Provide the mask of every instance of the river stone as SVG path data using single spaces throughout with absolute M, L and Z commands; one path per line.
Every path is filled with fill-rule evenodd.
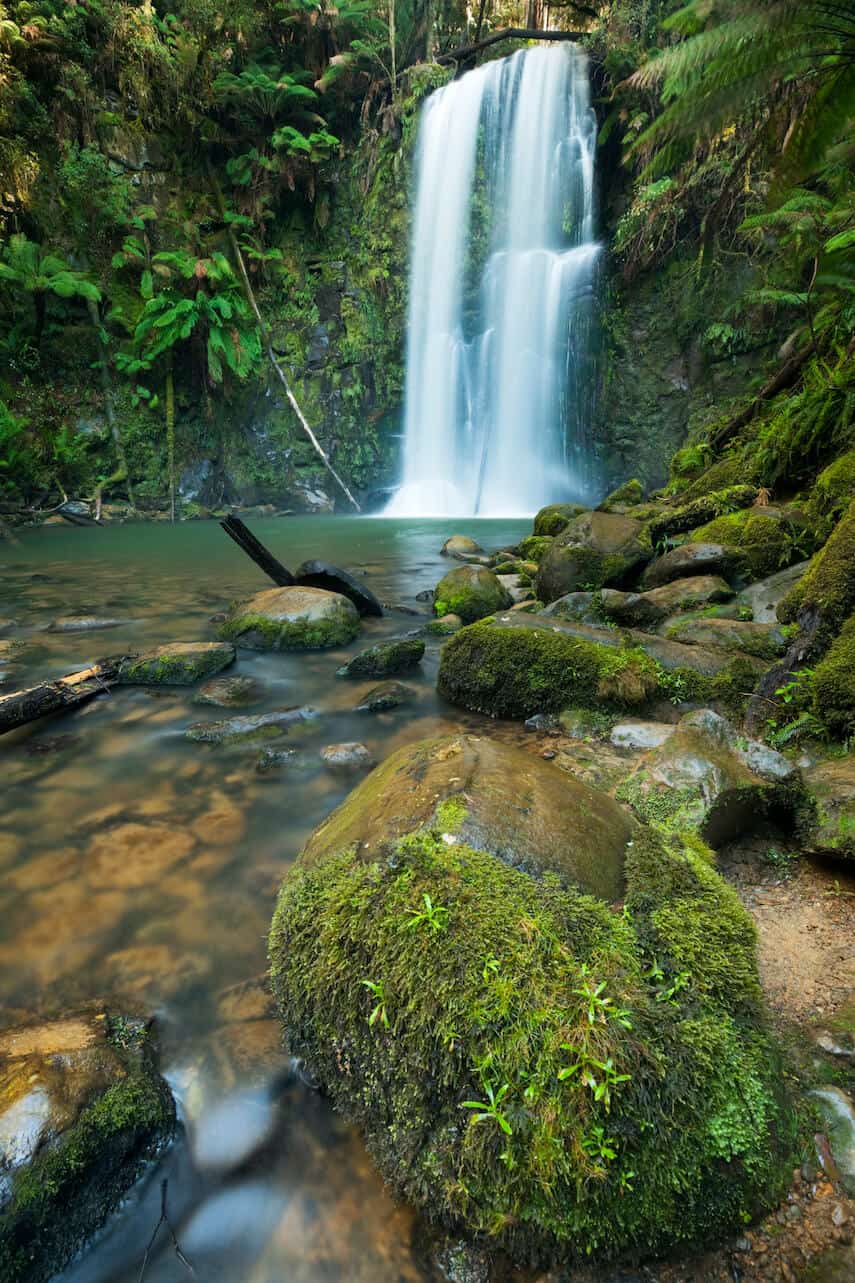
M 246 602 L 233 607 L 220 630 L 221 635 L 248 649 L 284 651 L 316 650 L 344 645 L 352 640 L 360 630 L 359 614 L 353 603 L 343 595 L 317 588 L 298 586 L 269 589 L 256 594 Z
M 572 520 L 584 513 L 586 509 L 584 505 L 569 503 L 564 504 L 560 503 L 548 505 L 539 510 L 534 519 L 533 532 L 535 536 L 548 536 L 553 537 L 563 532 Z
M 616 747 L 622 748 L 647 750 L 658 747 L 665 743 L 675 731 L 675 727 L 671 724 L 649 721 L 639 721 L 627 720 L 615 723 L 610 734 L 610 742 Z
M 380 712 L 389 710 L 411 701 L 414 695 L 414 691 L 402 683 L 394 681 L 389 681 L 377 686 L 367 693 L 356 707 L 355 712 Z
M 111 629 L 132 621 L 118 619 L 89 616 L 81 617 L 62 617 L 55 620 L 49 625 L 47 631 L 53 633 L 84 632 Z
M 606 588 L 601 593 L 602 614 L 619 624 L 633 626 L 656 625 L 675 612 L 726 601 L 734 597 L 734 591 L 720 576 L 702 575 L 677 580 L 645 592 L 635 593 Z
M 455 838 L 476 849 L 493 852 L 508 864 L 538 874 L 550 870 L 606 900 L 618 899 L 623 889 L 625 848 L 633 833 L 633 823 L 617 803 L 523 750 L 484 738 L 464 735 L 423 741 L 398 750 L 371 773 L 311 836 L 300 859 L 311 861 L 356 843 L 360 858 L 370 861 L 385 857 L 402 835 L 429 823 L 449 826 L 453 815 Z
M 521 577 L 515 573 L 509 574 L 496 574 L 499 582 L 508 594 L 513 604 L 521 603 L 532 598 L 533 594 L 529 585 L 522 582 Z
M 624 516 L 597 511 L 584 513 L 571 521 L 540 560 L 536 582 L 537 598 L 545 602 L 551 602 L 571 592 L 595 590 L 610 584 L 620 585 L 636 569 L 641 567 L 650 557 L 650 550 L 641 542 L 642 524 Z
M 474 539 L 461 535 L 454 535 L 447 539 L 440 550 L 440 555 L 448 556 L 480 554 L 485 551 Z
M 235 661 L 235 647 L 228 642 L 194 642 L 165 645 L 124 660 L 119 668 L 119 682 L 124 684 L 147 685 L 189 685 L 215 674 Z
M 418 665 L 424 655 L 425 643 L 417 637 L 404 637 L 378 643 L 359 653 L 337 670 L 337 677 L 382 677 L 407 671 Z
M 745 654 L 772 660 L 787 651 L 788 641 L 780 625 L 776 623 L 757 623 L 731 619 L 713 617 L 678 619 L 666 623 L 664 630 L 665 636 L 683 643 L 711 646 L 731 652 Z
M 424 634 L 435 636 L 448 636 L 460 630 L 463 626 L 463 622 L 459 615 L 449 613 L 428 622 L 421 630 Z
M 805 841 L 806 850 L 855 863 L 855 755 L 850 752 L 844 757 L 823 762 L 805 772 L 805 783 L 816 805 L 815 821 Z
M 589 592 L 570 592 L 547 605 L 540 613 L 546 617 L 553 617 L 563 620 L 582 623 L 595 627 L 602 627 L 604 611 L 601 606 L 601 593 Z M 627 594 L 616 594 L 622 596 Z
M 792 824 L 805 808 L 805 794 L 798 771 L 780 754 L 762 744 L 740 737 L 727 720 L 708 708 L 686 714 L 665 742 L 638 761 L 633 774 L 616 789 L 616 797 L 630 804 L 640 819 L 683 832 L 695 832 L 715 848 L 773 818 Z
M 319 560 L 309 560 L 300 565 L 295 576 L 298 584 L 338 593 L 351 600 L 361 617 L 372 616 L 379 617 L 383 615 L 382 605 L 371 591 L 353 575 L 347 571 Z
M 647 590 L 659 587 L 678 579 L 706 575 L 720 576 L 729 581 L 744 574 L 747 568 L 744 556 L 738 548 L 712 543 L 687 543 L 675 548 L 652 562 L 646 569 L 642 577 L 642 588 Z
M 221 721 L 193 724 L 185 732 L 185 738 L 195 742 L 221 744 L 253 743 L 285 734 L 292 725 L 318 717 L 317 711 L 309 706 L 302 706 L 252 715 L 245 715 Z
M 333 769 L 343 769 L 347 770 L 371 766 L 371 756 L 366 746 L 359 742 L 343 742 L 324 746 L 320 751 L 320 756 L 325 765 Z
M 752 610 L 754 622 L 763 623 L 776 623 L 778 604 L 802 577 L 810 564 L 809 562 L 800 562 L 784 569 L 764 579 L 759 580 L 749 585 L 740 592 L 736 599 L 737 605 Z
M 456 614 L 467 624 L 500 611 L 508 609 L 513 603 L 510 595 L 494 573 L 485 567 L 462 566 L 446 574 L 437 585 L 434 594 L 434 612 L 439 618 L 448 614 Z
M 141 1169 L 158 1153 L 175 1128 L 175 1108 L 167 1086 L 156 1072 L 152 1043 L 145 1022 L 100 1013 L 69 1017 L 8 1030 L 0 1036 L 0 1276 L 16 1283 L 42 1283 L 61 1270 L 116 1206 Z
M 220 707 L 237 707 L 256 702 L 262 695 L 260 684 L 253 678 L 248 676 L 233 676 L 235 677 L 218 678 L 205 683 L 193 696 L 192 703 L 199 705 L 210 705 Z

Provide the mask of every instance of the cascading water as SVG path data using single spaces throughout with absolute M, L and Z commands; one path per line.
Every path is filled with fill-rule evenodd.
M 555 49 L 530 49 L 472 71 L 431 95 L 422 113 L 417 160 L 417 191 L 411 255 L 403 473 L 402 484 L 385 511 L 391 516 L 528 514 L 550 501 L 583 497 L 590 484 L 589 434 L 592 417 L 591 333 L 597 248 L 594 238 L 594 163 L 596 123 L 590 100 L 587 60 L 582 50 L 570 45 Z

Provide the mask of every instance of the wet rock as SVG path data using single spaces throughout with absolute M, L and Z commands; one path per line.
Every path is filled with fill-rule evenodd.
M 116 1206 L 145 1163 L 154 1157 L 173 1133 L 176 1112 L 168 1088 L 155 1070 L 152 1042 L 145 1022 L 99 1013 L 22 1027 L 0 1034 L 0 1080 L 3 1086 L 0 1108 L 0 1276 L 18 1283 L 41 1283 L 61 1270 Z
M 433 602 L 434 593 L 432 589 L 426 589 L 416 593 L 415 600 L 419 602 Z
M 407 671 L 418 665 L 424 655 L 425 645 L 421 639 L 414 637 L 404 637 L 378 643 L 359 653 L 337 670 L 337 677 L 381 677 Z
M 559 503 L 549 505 L 539 510 L 534 519 L 533 532 L 535 536 L 547 536 L 554 537 L 563 532 L 571 521 L 584 513 L 586 509 L 584 505 L 570 503 L 564 504 Z
M 614 747 L 633 749 L 647 750 L 660 747 L 674 734 L 675 727 L 671 724 L 647 721 L 628 721 L 620 721 L 612 728 L 609 738 Z
M 788 567 L 764 579 L 759 580 L 743 589 L 736 598 L 737 605 L 751 610 L 755 623 L 775 623 L 777 619 L 777 605 L 803 576 L 810 563 L 802 562 Z
M 799 773 L 783 756 L 756 741 L 745 740 L 723 717 L 706 708 L 685 715 L 662 745 L 649 751 L 638 763 L 633 774 L 616 789 L 615 796 L 631 805 L 639 818 L 678 831 L 695 831 L 714 848 L 772 818 L 791 825 L 806 803 Z
M 85 632 L 111 629 L 126 624 L 131 621 L 118 619 L 92 616 L 83 616 L 79 617 L 62 617 L 55 620 L 49 625 L 47 631 L 53 633 Z
M 548 603 L 571 592 L 594 590 L 610 585 L 620 586 L 632 572 L 640 568 L 650 559 L 651 551 L 642 541 L 643 524 L 623 516 L 602 512 L 587 512 L 572 520 L 561 534 L 554 539 L 551 546 L 540 561 L 536 581 L 537 598 Z
M 260 685 L 255 679 L 247 676 L 236 676 L 216 679 L 205 683 L 194 695 L 192 702 L 198 705 L 208 705 L 220 707 L 237 707 L 257 702 L 262 693 Z
M 639 593 L 623 592 L 613 589 L 604 589 L 600 595 L 602 614 L 617 624 L 632 626 L 656 625 L 675 612 L 726 601 L 734 596 L 734 591 L 721 577 L 710 575 L 702 575 L 675 580 L 658 588 Z
M 667 637 L 684 643 L 711 646 L 734 653 L 740 653 L 770 660 L 784 654 L 789 643 L 780 625 L 776 623 L 757 623 L 721 618 L 690 618 L 670 621 L 665 625 L 664 632 Z
M 217 722 L 192 724 L 185 732 L 185 737 L 194 742 L 218 744 L 237 744 L 254 743 L 286 734 L 290 727 L 304 721 L 311 720 L 317 716 L 317 711 L 309 706 L 302 706 L 252 715 L 245 715 Z
M 0 637 L 4 637 L 10 632 L 14 631 L 18 626 L 18 621 L 10 618 L 0 618 Z M 430 593 L 428 598 L 432 597 L 432 593 Z
M 356 707 L 355 712 L 383 712 L 410 702 L 414 696 L 414 691 L 400 682 L 390 681 L 381 684 L 371 690 Z
M 683 544 L 653 561 L 646 569 L 641 580 L 642 588 L 648 590 L 670 583 L 677 579 L 707 575 L 719 576 L 729 581 L 744 574 L 747 567 L 744 556 L 739 549 L 721 544 L 699 542 Z
M 233 645 L 223 642 L 194 642 L 165 645 L 124 660 L 120 667 L 119 681 L 124 684 L 147 685 L 188 685 L 210 677 L 235 661 L 235 649 Z
M 489 1283 L 491 1275 L 491 1259 L 487 1249 L 476 1247 L 461 1240 L 447 1240 L 438 1246 L 434 1254 L 434 1261 L 442 1279 L 450 1283 Z
M 526 730 L 534 732 L 553 732 L 559 730 L 559 721 L 554 715 L 541 713 L 537 713 L 525 720 L 524 725 Z
M 598 511 L 621 514 L 631 507 L 641 504 L 644 499 L 644 486 L 638 479 L 630 479 L 608 495 L 598 507 Z
M 401 836 L 425 824 L 435 824 L 452 839 L 495 854 L 510 865 L 537 874 L 550 870 L 609 901 L 618 898 L 623 888 L 623 864 L 634 823 L 611 798 L 512 746 L 468 735 L 424 741 L 402 748 L 377 767 L 310 838 L 302 858 L 312 861 L 334 847 L 341 849 L 356 843 L 362 859 L 375 860 L 388 853 Z
M 855 862 L 855 755 L 851 753 L 842 758 L 829 760 L 813 767 L 805 773 L 805 783 L 816 805 L 815 820 L 805 840 L 806 849 L 815 853 Z
M 533 594 L 528 584 L 524 583 L 519 575 L 515 574 L 496 574 L 499 582 L 508 594 L 513 604 L 523 602 L 532 598 Z
M 455 535 L 447 539 L 440 550 L 440 555 L 453 557 L 462 554 L 481 554 L 485 551 L 476 541 L 469 537 L 461 535 Z
M 325 746 L 320 750 L 320 756 L 325 765 L 333 769 L 343 769 L 348 770 L 369 767 L 372 760 L 368 749 L 364 744 L 357 742 L 344 742 Z
M 290 651 L 315 650 L 344 645 L 352 640 L 360 630 L 360 616 L 352 601 L 340 594 L 300 585 L 292 587 L 268 589 L 257 594 L 247 601 L 233 608 L 220 630 L 220 635 L 250 649 L 259 650 Z
M 373 616 L 378 617 L 383 615 L 383 607 L 368 587 L 347 571 L 319 560 L 310 560 L 301 564 L 296 572 L 297 585 L 303 585 L 337 593 L 349 599 L 362 617 Z
M 426 634 L 434 636 L 447 636 L 459 631 L 463 626 L 463 622 L 459 615 L 449 613 L 433 620 L 426 624 L 422 630 Z
M 195 846 L 195 837 L 186 831 L 157 822 L 146 823 L 128 822 L 97 833 L 91 840 L 84 858 L 84 866 L 89 882 L 98 887 L 136 888 L 154 883 L 170 869 L 188 856 Z
M 843 1185 L 850 1194 L 855 1195 L 855 1108 L 849 1095 L 838 1087 L 829 1085 L 814 1090 L 808 1093 L 816 1102 L 825 1120 L 829 1145 Z
M 296 764 L 298 757 L 296 750 L 290 749 L 276 749 L 268 748 L 261 751 L 255 762 L 255 771 L 262 775 L 276 773 L 283 769 Z
M 437 585 L 434 594 L 434 612 L 439 617 L 451 614 L 457 615 L 467 624 L 510 607 L 513 603 L 510 595 L 494 573 L 485 567 L 464 566 L 447 573 Z
M 545 616 L 586 624 L 595 627 L 602 627 L 604 623 L 604 613 L 601 603 L 602 593 L 588 591 L 568 593 L 547 605 L 540 613 Z M 616 594 L 622 597 L 626 594 Z

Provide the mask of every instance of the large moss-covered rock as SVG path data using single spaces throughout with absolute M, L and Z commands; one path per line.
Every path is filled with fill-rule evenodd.
M 434 815 L 391 845 L 388 830 L 361 846 L 358 827 L 322 828 L 283 882 L 270 935 L 273 986 L 291 1049 L 304 1058 L 337 1107 L 358 1123 L 387 1182 L 434 1221 L 527 1262 L 649 1254 L 730 1232 L 774 1202 L 784 1188 L 793 1130 L 778 1059 L 762 1023 L 753 926 L 736 896 L 715 873 L 706 850 L 639 830 L 626 854 L 626 915 L 615 914 L 604 902 L 553 872 L 530 874 L 466 840 L 465 798 L 442 803 Z M 586 808 L 581 806 L 572 833 L 584 830 Z
M 425 642 L 416 637 L 401 637 L 380 642 L 362 651 L 337 670 L 337 675 L 341 677 L 380 677 L 389 676 L 407 671 L 417 666 L 423 657 L 425 650 Z
M 855 730 L 855 614 L 849 619 L 814 672 L 812 683 L 812 703 L 814 715 L 831 731 L 842 738 L 848 738 Z M 855 577 L 855 565 L 850 571 Z
M 691 531 L 725 513 L 749 507 L 757 497 L 758 492 L 755 486 L 741 484 L 727 487 L 703 496 L 679 506 L 665 509 L 650 522 L 649 531 L 651 539 L 655 544 L 665 537 Z
M 522 540 L 518 546 L 519 553 L 522 558 L 538 564 L 551 548 L 555 537 L 546 535 L 534 534 Z
M 854 498 L 825 545 L 813 559 L 807 571 L 781 601 L 778 607 L 778 618 L 783 622 L 794 622 L 803 613 L 820 621 L 815 643 L 817 650 L 825 649 L 855 609 L 855 506 Z
M 538 600 L 550 602 L 570 592 L 597 589 L 609 584 L 620 584 L 636 569 L 642 566 L 651 557 L 651 549 L 642 540 L 643 526 L 630 518 L 605 512 L 585 512 L 570 522 L 562 533 L 556 537 L 540 561 L 536 583 Z
M 814 533 L 821 540 L 827 539 L 849 505 L 855 492 L 855 450 L 851 450 L 836 459 L 818 475 L 812 487 L 806 511 L 807 518 Z
M 783 654 L 787 648 L 787 637 L 780 626 L 770 623 L 758 623 L 734 619 L 710 617 L 689 617 L 672 621 L 666 625 L 664 631 L 666 636 L 685 643 L 717 647 L 731 652 L 742 653 L 771 660 Z
M 745 558 L 740 549 L 718 543 L 692 541 L 672 549 L 649 564 L 642 577 L 641 585 L 644 590 L 657 588 L 682 578 L 705 576 L 719 576 L 729 581 L 743 577 L 748 567 Z
M 471 623 L 499 611 L 508 609 L 513 603 L 511 596 L 495 574 L 487 568 L 478 566 L 462 566 L 446 574 L 437 585 L 434 594 L 434 611 L 439 618 L 453 613 L 466 623 Z
M 553 537 L 561 533 L 572 520 L 587 510 L 584 505 L 572 503 L 558 503 L 548 505 L 538 511 L 534 519 L 533 536 L 548 536 Z
M 855 862 L 855 755 L 849 753 L 844 757 L 820 763 L 805 773 L 805 783 L 815 803 L 815 820 L 805 840 L 806 850 Z
M 802 560 L 811 549 L 805 547 L 806 533 L 803 523 L 796 520 L 792 514 L 780 509 L 754 507 L 722 515 L 694 530 L 691 537 L 694 542 L 723 544 L 741 549 L 752 580 L 766 577 L 796 561 Z
M 233 645 L 223 642 L 196 642 L 192 643 L 171 643 L 123 660 L 119 670 L 119 682 L 126 684 L 155 685 L 189 685 L 210 677 L 235 661 L 235 649 Z
M 175 1109 L 169 1090 L 154 1068 L 151 1039 L 145 1023 L 101 1013 L 24 1026 L 0 1034 L 0 1282 L 5 1283 L 40 1283 L 60 1271 L 115 1207 L 142 1168 L 170 1137 L 175 1125 Z
M 248 649 L 286 651 L 314 650 L 343 645 L 352 640 L 360 631 L 360 620 L 356 606 L 347 598 L 339 594 L 311 587 L 295 586 L 266 590 L 233 607 L 221 628 L 221 635 Z
M 733 597 L 735 591 L 718 575 L 699 575 L 675 580 L 662 586 L 638 593 L 624 592 L 614 589 L 604 589 L 600 595 L 601 608 L 604 615 L 618 624 L 633 626 L 655 625 L 676 612 L 724 602 Z
M 491 852 L 508 864 L 538 874 L 550 869 L 606 900 L 616 900 L 623 892 L 626 849 L 635 827 L 618 803 L 540 759 L 512 746 L 474 735 L 459 735 L 404 746 L 382 763 L 311 836 L 301 858 L 310 862 L 352 846 L 359 858 L 371 862 L 390 856 L 400 838 L 430 822 L 446 835 L 444 840 Z
M 640 480 L 634 478 L 627 481 L 609 494 L 598 507 L 599 511 L 621 513 L 634 506 L 640 505 L 644 498 L 644 486 Z

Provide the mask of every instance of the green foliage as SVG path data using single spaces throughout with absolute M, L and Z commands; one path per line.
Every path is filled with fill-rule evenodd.
M 98 287 L 82 272 L 75 270 L 60 255 L 47 252 L 42 246 L 29 240 L 23 233 L 15 233 L 0 251 L 0 285 L 15 296 L 22 294 L 31 296 L 35 310 L 35 341 L 40 342 L 45 322 L 47 296 L 53 296 L 64 300 L 81 299 L 98 302 L 101 296 Z
M 833 734 L 847 740 L 855 731 L 855 614 L 847 621 L 813 674 L 812 687 L 812 713 Z

